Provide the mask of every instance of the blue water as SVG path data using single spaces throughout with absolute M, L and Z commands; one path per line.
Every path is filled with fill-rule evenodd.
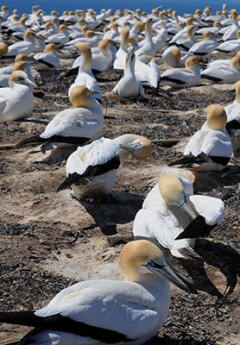
M 197 8 L 203 9 L 208 5 L 212 7 L 213 12 L 215 12 L 222 9 L 222 4 L 227 2 L 229 9 L 235 8 L 240 12 L 240 0 L 221 1 L 211 0 L 161 0 L 163 1 L 155 0 L 86 0 L 88 1 L 75 0 L 9 0 L 1 1 L 1 5 L 5 5 L 11 9 L 17 8 L 20 13 L 30 13 L 32 5 L 38 5 L 47 13 L 54 9 L 61 13 L 65 10 L 85 9 L 92 8 L 98 12 L 103 8 L 112 8 L 115 10 L 119 8 L 122 10 L 126 8 L 133 10 L 140 8 L 145 11 L 150 12 L 152 8 L 162 5 L 164 9 L 171 8 L 177 11 L 178 14 L 191 13 Z

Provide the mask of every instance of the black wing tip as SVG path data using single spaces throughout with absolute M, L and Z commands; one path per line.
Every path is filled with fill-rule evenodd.
M 222 82 L 223 80 L 219 78 L 214 77 L 209 75 L 203 74 L 201 74 L 201 78 L 203 78 L 216 82 Z
M 37 135 L 30 137 L 21 141 L 14 146 L 17 148 L 19 148 L 29 144 L 29 145 L 34 144 L 39 144 L 44 142 L 44 139 L 39 136 L 41 135 Z

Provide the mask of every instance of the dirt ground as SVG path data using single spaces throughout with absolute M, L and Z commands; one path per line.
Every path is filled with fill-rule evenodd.
M 125 133 L 134 133 L 146 136 L 154 142 L 152 155 L 146 162 L 130 160 L 120 167 L 117 176 L 114 192 L 118 202 L 111 204 L 81 203 L 71 197 L 70 189 L 56 193 L 56 189 L 65 178 L 65 162 L 50 164 L 40 162 L 47 155 L 30 153 L 31 148 L 0 150 L 0 200 L 0 311 L 21 310 L 32 310 L 43 306 L 60 290 L 78 281 L 94 278 L 105 278 L 122 279 L 118 263 L 121 247 L 132 238 L 132 225 L 136 212 L 140 209 L 144 198 L 154 185 L 167 163 L 178 157 L 187 140 L 205 121 L 205 107 L 213 103 L 227 104 L 235 99 L 234 86 L 209 84 L 204 82 L 198 87 L 178 90 L 159 88 L 155 93 L 147 89 L 145 98 L 128 100 L 109 97 L 112 89 L 119 78 L 118 74 L 110 71 L 99 76 L 99 84 L 103 89 L 103 100 L 102 104 L 105 117 L 104 136 L 112 138 Z M 239 231 L 240 225 L 239 210 L 240 188 L 240 175 L 235 169 L 240 161 L 238 156 L 231 158 L 229 170 L 221 173 L 211 173 L 195 176 L 190 172 L 181 172 L 193 180 L 196 193 L 220 197 L 224 200 L 226 207 L 226 214 L 224 222 L 213 230 L 210 237 L 197 243 L 197 250 L 205 259 L 204 265 L 196 268 L 195 272 L 199 278 L 198 294 L 188 294 L 172 286 L 172 302 L 167 322 L 156 337 L 152 340 L 150 344 L 175 345 L 240 345 L 239 331 L 240 327 L 240 293 L 239 288 L 240 258 Z M 35 93 L 35 106 L 31 117 L 23 121 L 0 123 L 0 146 L 10 145 L 30 136 L 40 133 L 48 122 L 58 112 L 70 106 L 67 95 L 68 88 L 75 77 L 65 77 L 74 57 L 66 53 L 62 58 L 61 68 L 57 71 L 36 73 L 38 89 Z M 18 339 L 27 332 L 29 328 L 1 324 L 0 343 L 4 344 Z M 177 139 L 177 146 L 167 147 L 163 142 L 168 139 Z M 167 68 L 158 57 L 159 67 L 161 71 Z M 2 65 L 9 62 L 1 58 Z

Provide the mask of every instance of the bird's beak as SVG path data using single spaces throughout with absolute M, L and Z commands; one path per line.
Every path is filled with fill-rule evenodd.
M 173 272 L 167 264 L 165 265 L 160 265 L 153 261 L 150 262 L 155 264 L 153 265 L 155 266 L 150 265 L 147 263 L 144 265 L 147 269 L 153 273 L 165 278 L 179 288 L 190 293 L 191 292 L 190 290 L 184 282 Z
M 96 91 L 89 90 L 88 93 L 88 95 L 93 96 L 99 95 L 99 93 L 100 92 Z
M 191 218 L 193 221 L 198 215 L 197 211 L 196 211 L 194 206 L 190 200 L 188 196 L 187 198 L 186 196 L 185 201 L 182 206 L 180 206 Z
M 35 87 L 36 89 L 37 85 L 29 79 L 27 79 L 29 78 L 25 79 L 25 83 L 28 85 L 33 87 L 34 88 Z

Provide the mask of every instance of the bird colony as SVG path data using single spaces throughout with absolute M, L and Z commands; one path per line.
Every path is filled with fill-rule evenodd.
M 238 11 L 224 6 L 214 14 L 210 7 L 180 16 L 173 9 L 154 8 L 152 12 L 104 9 L 98 14 L 93 9 L 46 13 L 36 5 L 29 14 L 2 6 L 0 14 L 0 122 L 1 144 L 0 148 L 1 238 L 0 300 L 1 344 L 77 345 L 84 344 L 179 344 L 239 345 L 240 299 L 238 277 L 240 273 L 239 231 L 240 167 L 240 19 Z

